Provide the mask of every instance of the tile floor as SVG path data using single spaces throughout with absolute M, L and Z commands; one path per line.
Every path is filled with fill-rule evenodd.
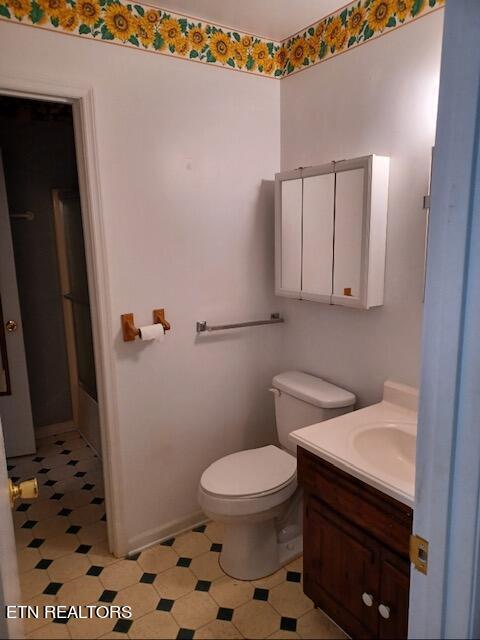
M 129 559 L 117 559 L 108 552 L 101 461 L 75 430 L 42 439 L 35 455 L 9 460 L 9 476 L 19 480 L 35 475 L 39 481 L 40 496 L 36 501 L 16 503 L 14 517 L 23 604 L 42 606 L 46 604 L 80 605 L 101 604 L 131 605 L 133 614 L 132 620 L 59 620 L 31 619 L 26 621 L 27 638 L 79 638 L 134 638 L 143 639 L 208 638 L 213 639 L 242 638 L 345 638 L 344 634 L 302 593 L 302 558 L 298 559 L 268 578 L 250 582 L 237 581 L 225 575 L 219 566 L 218 558 L 222 543 L 222 527 L 211 522 L 156 545 Z

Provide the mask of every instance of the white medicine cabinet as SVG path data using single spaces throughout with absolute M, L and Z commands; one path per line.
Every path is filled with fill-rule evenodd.
M 275 176 L 275 258 L 276 264 L 275 295 L 368 309 L 383 304 L 389 167 L 389 157 L 371 155 L 363 157 L 280 173 Z

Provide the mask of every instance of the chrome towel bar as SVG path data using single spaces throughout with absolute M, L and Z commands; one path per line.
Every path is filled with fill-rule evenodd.
M 251 321 L 239 323 L 216 325 L 211 326 L 207 324 L 207 321 L 201 321 L 196 323 L 196 329 L 197 333 L 209 332 L 232 329 L 263 325 L 284 323 L 284 320 L 279 313 L 272 313 L 269 320 L 265 320 Z

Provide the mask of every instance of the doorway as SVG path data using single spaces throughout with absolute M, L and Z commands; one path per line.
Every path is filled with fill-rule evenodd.
M 2 296 L 10 318 L 6 319 L 3 340 L 5 346 L 4 389 L 0 402 L 4 423 L 4 432 L 8 457 L 33 453 L 36 438 L 77 428 L 89 438 L 95 449 L 100 450 L 96 381 L 81 206 L 79 197 L 72 110 L 70 105 L 8 97 L 1 97 L 0 102 L 0 147 L 3 157 L 3 181 L 2 230 L 6 243 L 11 242 L 2 254 L 2 270 L 8 279 L 2 286 Z M 10 377 L 28 379 L 28 384 L 11 391 Z
M 90 301 L 78 180 L 72 108 L 70 104 L 0 96 L 0 224 L 1 228 L 0 291 L 2 306 L 0 384 L 0 410 L 7 452 L 9 477 L 16 482 L 35 476 L 40 487 L 37 502 L 23 501 L 16 505 L 14 522 L 23 599 L 27 600 L 38 593 L 38 579 L 43 579 L 58 586 L 74 578 L 87 555 L 109 558 L 105 509 L 100 429 Z M 48 568 L 54 561 L 58 580 L 52 580 Z M 43 576 L 37 568 L 45 569 Z

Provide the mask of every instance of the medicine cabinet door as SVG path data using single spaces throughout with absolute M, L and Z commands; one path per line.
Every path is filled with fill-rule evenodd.
M 335 304 L 343 304 L 351 306 L 361 306 L 363 296 L 362 267 L 363 257 L 365 213 L 365 167 L 359 167 L 348 170 L 336 172 L 335 209 L 333 277 L 333 295 Z
M 301 289 L 302 255 L 302 178 L 279 181 L 278 187 L 280 191 L 280 209 L 277 214 L 280 218 L 278 227 L 280 231 L 279 264 L 277 264 L 277 294 L 286 296 L 299 298 Z M 277 240 L 277 251 L 278 249 L 278 238 Z
M 326 174 L 305 177 L 303 184 L 303 231 L 302 298 L 315 301 L 330 302 L 332 293 L 332 269 L 333 263 L 334 213 L 335 173 L 324 173 Z

